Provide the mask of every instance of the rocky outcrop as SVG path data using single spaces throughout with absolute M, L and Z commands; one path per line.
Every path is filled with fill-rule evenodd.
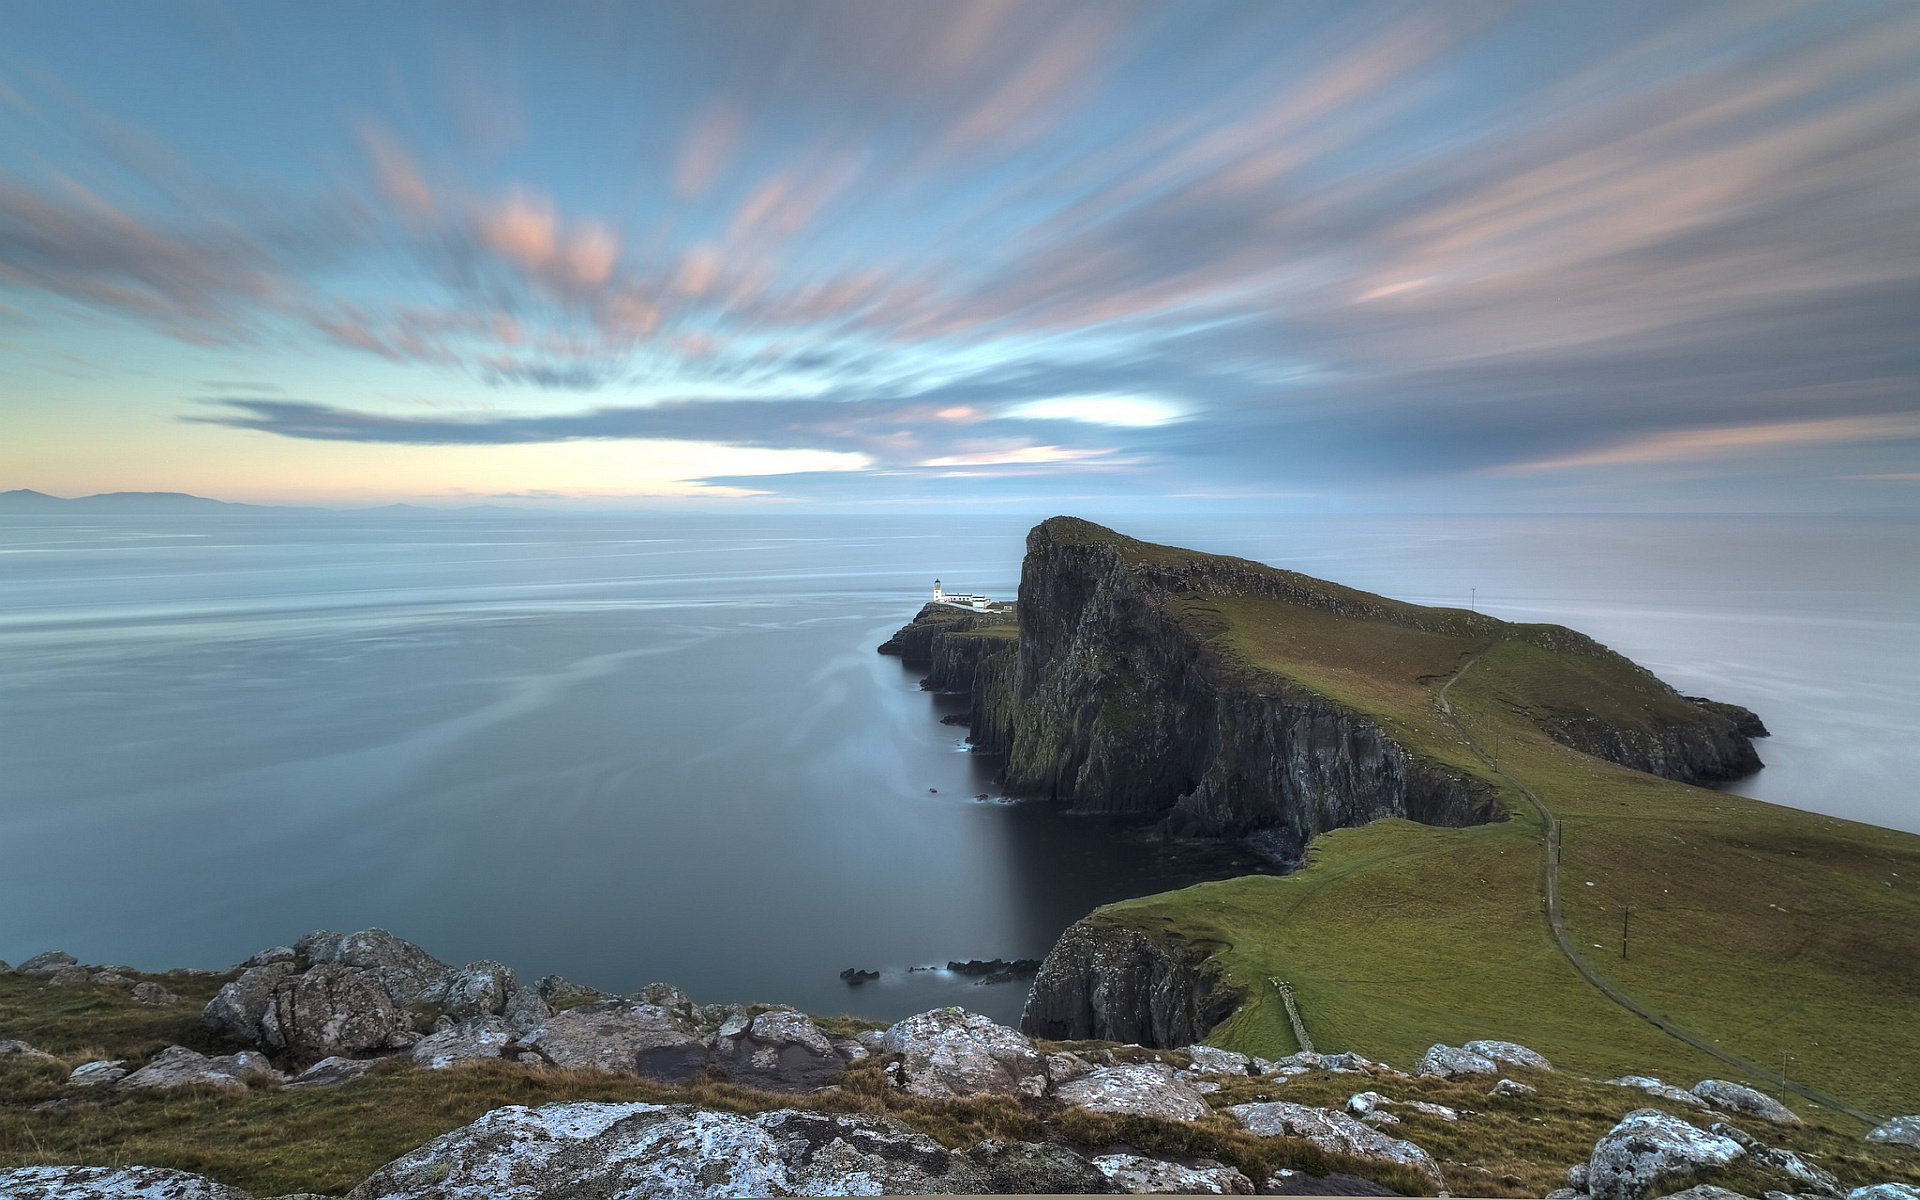
M 901 1056 L 892 1073 L 897 1085 L 911 1095 L 933 1100 L 991 1094 L 1039 1096 L 1047 1089 L 1045 1060 L 1026 1037 L 981 1015 L 947 1007 L 907 1018 L 888 1028 L 883 1045 L 886 1052 Z
M 776 1009 L 722 1025 L 714 1036 L 711 1063 L 733 1082 L 766 1090 L 803 1091 L 827 1085 L 847 1064 L 842 1055 L 807 1015 L 790 1009 Z
M 1443 1182 L 1439 1167 L 1425 1150 L 1414 1143 L 1390 1137 L 1345 1113 L 1284 1102 L 1270 1102 L 1237 1105 L 1228 1110 L 1249 1132 L 1266 1137 L 1282 1136 L 1302 1138 L 1329 1152 L 1410 1167 L 1422 1173 L 1437 1186 Z
M 312 1060 L 335 1055 L 356 1056 L 409 1046 L 418 1039 L 407 1014 L 397 1007 L 374 973 L 338 963 L 325 963 L 298 975 L 286 976 L 274 985 L 268 1006 L 260 1021 L 260 1040 L 265 1046 L 296 1059 Z
M 1165 1121 L 1191 1122 L 1205 1117 L 1211 1112 L 1201 1093 L 1170 1067 L 1156 1062 L 1100 1068 L 1054 1087 L 1053 1095 L 1065 1103 L 1097 1112 L 1154 1117 Z
M 1894 1117 L 1877 1126 L 1864 1136 L 1868 1142 L 1920 1148 L 1920 1115 L 1904 1115 Z
M 278 1085 L 282 1078 L 262 1056 L 254 1052 L 243 1051 L 235 1055 L 212 1058 L 185 1047 L 173 1046 L 162 1051 L 141 1068 L 114 1081 L 112 1085 L 118 1091 L 155 1091 L 196 1090 L 244 1094 L 253 1086 Z
M 1746 1150 L 1737 1142 L 1653 1109 L 1639 1109 L 1627 1115 L 1596 1143 L 1584 1174 L 1585 1190 L 1596 1200 L 1641 1200 L 1661 1193 L 1662 1182 L 1692 1175 L 1703 1169 L 1724 1166 L 1742 1157 Z
M 58 1064 L 60 1060 L 54 1055 L 38 1048 L 25 1041 L 14 1039 L 0 1040 L 0 1060 L 10 1060 L 16 1062 L 32 1062 L 46 1064 Z
M 1499 1066 L 1495 1060 L 1473 1050 L 1436 1044 L 1428 1049 L 1414 1065 L 1413 1073 L 1418 1076 L 1431 1076 L 1448 1079 L 1454 1079 L 1477 1074 L 1498 1074 Z
M 1549 1059 L 1532 1049 L 1509 1041 L 1489 1040 L 1467 1041 L 1462 1048 L 1469 1053 L 1476 1054 L 1505 1066 L 1516 1066 L 1538 1071 L 1552 1071 L 1553 1067 Z
M 550 1065 L 568 1069 L 587 1069 L 674 1082 L 688 1078 L 705 1064 L 707 1044 L 690 1022 L 660 1006 L 620 1001 L 612 1001 L 580 1006 L 554 1014 L 543 1025 L 519 1041 L 522 1049 Z
M 0 1196 L 15 1200 L 253 1200 L 251 1194 L 190 1172 L 148 1167 L 42 1166 L 0 1169 Z
M 1159 938 L 1096 915 L 1076 923 L 1063 933 L 1037 973 L 1021 1018 L 1021 1029 L 1032 1036 L 1058 1040 L 1101 1039 L 1161 1047 L 1184 1046 L 1198 1041 L 1235 1008 L 1239 995 L 1223 985 L 1220 973 L 1202 950 L 1168 938 Z
M 430 1069 L 444 1069 L 472 1062 L 504 1059 L 515 1036 L 503 1020 L 495 1015 L 468 1019 L 423 1038 L 412 1047 L 411 1058 L 419 1066 Z
M 934 663 L 938 641 L 942 634 L 964 632 L 1007 621 L 1007 615 L 973 612 L 948 605 L 929 603 L 922 607 L 909 624 L 903 627 L 878 648 L 878 653 L 897 656 L 910 666 L 930 666 Z
M 1661 1099 L 1698 1108 L 1708 1107 L 1707 1102 L 1690 1092 L 1652 1077 L 1631 1075 L 1605 1081 L 1614 1086 L 1636 1088 Z
M 1739 1113 L 1777 1124 L 1797 1125 L 1801 1122 L 1799 1117 L 1779 1102 L 1755 1089 L 1729 1081 L 1709 1079 L 1697 1083 L 1691 1091 L 1694 1095 L 1716 1109 Z
M 1198 1160 L 1191 1164 L 1124 1153 L 1098 1155 L 1092 1163 L 1121 1194 L 1219 1195 L 1253 1195 L 1255 1190 L 1251 1181 L 1240 1171 L 1211 1160 Z

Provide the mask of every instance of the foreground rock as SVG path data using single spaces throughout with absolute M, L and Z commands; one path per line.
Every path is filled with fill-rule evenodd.
M 265 1046 L 299 1059 L 316 1059 L 331 1056 L 356 1056 L 410 1046 L 417 1038 L 409 1019 L 372 973 L 341 964 L 323 964 L 300 975 L 283 978 L 272 988 L 269 1004 L 260 1021 L 261 1039 Z
M 1157 1063 L 1099 1068 L 1054 1088 L 1055 1097 L 1068 1104 L 1098 1112 L 1145 1116 L 1171 1121 L 1190 1122 L 1206 1117 L 1210 1111 L 1201 1094 L 1170 1067 Z
M 0 1170 L 0 1196 L 12 1200 L 254 1200 L 248 1193 L 187 1172 L 146 1167 L 43 1166 Z
M 235 1055 L 213 1058 L 184 1047 L 174 1046 L 162 1051 L 144 1066 L 114 1082 L 116 1089 L 122 1091 L 191 1089 L 242 1094 L 254 1086 L 278 1085 L 282 1078 L 258 1052 L 241 1052 Z M 80 1079 L 77 1071 L 73 1081 L 85 1085 L 98 1085 L 99 1077 Z
M 1252 1195 L 1255 1190 L 1251 1181 L 1241 1171 L 1210 1160 L 1199 1160 L 1192 1165 L 1129 1154 L 1107 1154 L 1093 1158 L 1093 1164 L 1118 1192 L 1126 1194 L 1217 1195 Z
M 1744 1148 L 1733 1139 L 1696 1128 L 1687 1122 L 1654 1109 L 1640 1109 L 1628 1114 L 1595 1145 L 1585 1173 L 1586 1190 L 1597 1200 L 1638 1200 L 1660 1194 L 1661 1182 L 1693 1174 L 1705 1168 L 1723 1166 L 1743 1156 Z
M 497 1109 L 383 1167 L 350 1193 L 350 1200 L 488 1200 L 498 1197 L 641 1197 L 836 1196 L 898 1194 L 980 1194 L 1013 1191 L 1104 1191 L 1106 1178 L 1089 1163 L 1063 1148 L 983 1143 L 969 1152 L 952 1151 L 888 1118 L 782 1111 L 751 1118 L 678 1106 L 583 1103 Z
M 1920 1114 L 1894 1117 L 1873 1129 L 1865 1137 L 1870 1142 L 1920 1148 Z
M 767 1090 L 804 1091 L 824 1086 L 844 1068 L 846 1060 L 806 1014 L 787 1009 L 774 1009 L 746 1019 L 736 1019 L 722 1025 L 714 1040 L 713 1062 L 734 1082 Z
M 1423 1174 L 1437 1186 L 1443 1182 L 1440 1170 L 1429 1154 L 1414 1143 L 1390 1137 L 1344 1113 L 1283 1102 L 1234 1105 L 1229 1111 L 1244 1127 L 1259 1136 L 1282 1136 L 1303 1138 L 1326 1151 L 1374 1161 L 1394 1163 L 1413 1168 Z
M 422 1039 L 412 1047 L 411 1056 L 415 1064 L 428 1069 L 444 1069 L 471 1062 L 503 1059 L 515 1035 L 503 1019 L 494 1015 L 465 1021 Z
M 556 1013 L 519 1043 L 522 1049 L 550 1065 L 567 1069 L 590 1069 L 672 1082 L 688 1079 L 704 1065 L 708 1048 L 691 1023 L 658 1005 L 613 1001 L 586 1005 Z
M 932 1100 L 992 1094 L 1042 1095 L 1047 1085 L 1044 1060 L 1027 1037 L 986 1017 L 950 1007 L 906 1018 L 887 1029 L 883 1045 L 886 1052 L 902 1055 L 895 1080 L 907 1093 Z

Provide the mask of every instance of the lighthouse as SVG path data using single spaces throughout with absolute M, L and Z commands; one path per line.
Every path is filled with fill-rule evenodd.
M 941 603 L 945 601 L 945 595 L 941 581 L 937 579 L 933 582 L 932 599 L 934 603 Z

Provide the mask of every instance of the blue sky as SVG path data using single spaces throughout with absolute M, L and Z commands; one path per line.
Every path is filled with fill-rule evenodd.
M 1195 505 L 1286 511 L 1912 510 L 1920 505 L 1920 8 L 1904 3 L 1246 3 L 1035 0 L 292 4 L 0 3 L 0 488 L 181 490 L 258 502 L 756 506 Z

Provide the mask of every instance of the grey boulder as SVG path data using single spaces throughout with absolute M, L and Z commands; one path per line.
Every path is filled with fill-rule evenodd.
M 846 1060 L 806 1014 L 787 1009 L 774 1009 L 752 1017 L 736 1032 L 716 1035 L 713 1060 L 733 1082 L 770 1091 L 805 1091 L 823 1086 L 845 1068 Z M 731 1022 L 722 1026 L 723 1031 L 733 1028 Z
M 518 989 L 517 975 L 509 966 L 490 960 L 480 960 L 465 965 L 451 975 L 446 985 L 442 1008 L 446 1015 L 459 1022 L 482 1017 L 503 1015 L 510 999 Z
M 1854 1189 L 1847 1193 L 1846 1200 L 1920 1200 L 1920 1189 L 1907 1184 L 1889 1182 L 1870 1185 Z
M 20 1039 L 0 1040 L 0 1060 L 26 1061 L 55 1064 L 61 1061 L 55 1056 Z
M 1904 1115 L 1894 1117 L 1876 1127 L 1864 1136 L 1870 1142 L 1920 1148 L 1920 1115 Z
M 332 1056 L 321 1060 L 301 1072 L 287 1083 L 288 1089 L 313 1089 L 337 1086 L 362 1077 L 381 1063 L 384 1059 L 355 1059 L 337 1056 Z
M 1199 1160 L 1193 1165 L 1123 1153 L 1097 1155 L 1092 1162 L 1119 1194 L 1252 1195 L 1255 1191 L 1252 1181 L 1239 1170 L 1211 1160 Z
M 1500 1068 L 1494 1060 L 1474 1051 L 1437 1044 L 1430 1047 L 1414 1065 L 1413 1074 L 1417 1076 L 1430 1076 L 1451 1079 L 1477 1074 L 1497 1074 Z
M 422 949 L 378 927 L 348 934 L 322 930 L 307 934 L 296 945 L 295 950 L 313 966 L 338 965 L 366 972 L 385 989 L 396 1006 L 442 1002 L 455 969 Z
M 346 965 L 328 964 L 311 968 L 303 974 L 282 978 L 272 989 L 269 1004 L 260 1022 L 262 1044 L 298 1058 L 320 1058 L 332 1056 L 358 1056 L 381 1050 L 403 1048 L 418 1040 L 407 1015 L 399 1009 L 375 973 Z
M 1193 1045 L 1184 1048 L 1184 1052 L 1191 1058 L 1193 1072 L 1239 1075 L 1257 1074 L 1251 1057 L 1242 1053 L 1204 1045 Z
M 1659 1184 L 1668 1179 L 1693 1174 L 1704 1168 L 1723 1166 L 1743 1156 L 1745 1151 L 1736 1140 L 1696 1128 L 1683 1120 L 1653 1109 L 1640 1109 L 1629 1113 L 1596 1143 L 1587 1165 L 1586 1190 L 1597 1200 L 1640 1200 L 1659 1193 Z
M 1736 1112 L 1773 1123 L 1793 1125 L 1800 1123 L 1800 1118 L 1778 1101 L 1753 1088 L 1728 1081 L 1709 1079 L 1697 1083 L 1692 1090 L 1693 1094 L 1713 1107 L 1723 1111 Z
M 44 1166 L 0 1170 L 0 1196 L 12 1200 L 254 1200 L 250 1194 L 196 1174 L 162 1168 L 144 1167 Z
M 1207 1116 L 1210 1111 L 1201 1094 L 1166 1064 L 1148 1063 L 1100 1068 L 1055 1087 L 1054 1096 L 1065 1103 L 1097 1112 L 1154 1117 L 1168 1121 L 1191 1122 Z
M 1490 1096 L 1513 1098 L 1529 1096 L 1537 1094 L 1537 1088 L 1508 1078 L 1503 1077 L 1497 1081 L 1489 1092 Z
M 1426 1151 L 1414 1143 L 1389 1136 L 1344 1113 L 1283 1102 L 1235 1105 L 1229 1111 L 1249 1132 L 1266 1137 L 1282 1136 L 1304 1138 L 1323 1150 L 1375 1161 L 1396 1163 L 1419 1170 L 1437 1186 L 1443 1181 L 1437 1164 Z
M 1658 1200 L 1753 1200 L 1743 1194 L 1728 1189 L 1706 1184 L 1698 1184 L 1678 1192 L 1670 1193 Z
M 470 1019 L 426 1037 L 413 1045 L 410 1056 L 416 1065 L 429 1069 L 444 1069 L 472 1062 L 500 1060 L 505 1057 L 515 1035 L 499 1016 L 486 1016 Z
M 895 1081 L 909 1094 L 934 1099 L 994 1094 L 1041 1095 L 1047 1084 L 1044 1059 L 1027 1037 L 988 1018 L 956 1007 L 925 1012 L 902 1020 L 888 1029 L 883 1044 L 886 1052 L 902 1055 Z
M 1706 1101 L 1690 1092 L 1652 1077 L 1631 1075 L 1606 1081 L 1609 1085 L 1635 1088 L 1661 1099 L 1671 1102 L 1699 1108 L 1707 1107 Z
M 135 984 L 131 991 L 131 998 L 137 1003 L 150 1006 L 168 1006 L 182 1002 L 181 996 L 152 981 L 142 981 Z
M 46 987 L 66 987 L 82 985 L 93 981 L 93 975 L 84 967 L 64 964 L 55 966 L 48 970 L 38 972 L 46 981 Z
M 785 1110 L 763 1115 L 754 1121 L 772 1138 L 785 1171 L 789 1195 L 816 1196 L 971 1194 L 986 1191 L 988 1183 L 964 1153 L 949 1151 L 930 1138 L 888 1118 Z
M 15 969 L 18 973 L 31 974 L 44 974 L 51 973 L 62 967 L 76 965 L 78 960 L 72 955 L 64 951 L 53 950 L 37 954 L 20 963 Z
M 1546 1057 L 1531 1049 L 1512 1042 L 1493 1040 L 1476 1040 L 1465 1043 L 1463 1049 L 1492 1060 L 1498 1064 L 1521 1067 L 1544 1071 L 1553 1071 L 1552 1064 Z
M 688 1022 L 659 1006 L 611 1000 L 557 1012 L 540 1027 L 521 1039 L 520 1047 L 550 1065 L 567 1069 L 588 1069 L 675 1082 L 691 1077 L 705 1064 L 708 1046 Z
M 196 1089 L 243 1094 L 252 1086 L 278 1084 L 282 1078 L 262 1056 L 254 1052 L 211 1058 L 185 1047 L 172 1046 L 155 1055 L 147 1064 L 118 1081 L 115 1087 L 123 1091 Z
M 69 1086 L 89 1090 L 113 1088 L 130 1073 L 123 1060 L 95 1060 L 83 1064 L 73 1069 L 68 1078 Z
M 203 1009 L 201 1024 L 208 1034 L 216 1039 L 240 1042 L 247 1045 L 263 1045 L 265 1040 L 261 1024 L 272 1003 L 273 990 L 281 981 L 296 974 L 296 965 L 290 961 L 274 961 L 249 967 L 237 978 L 223 985 Z
M 504 1019 L 516 1035 L 524 1036 L 540 1026 L 552 1015 L 553 1010 L 536 986 L 522 985 L 514 991 L 508 999 L 503 1012 Z

